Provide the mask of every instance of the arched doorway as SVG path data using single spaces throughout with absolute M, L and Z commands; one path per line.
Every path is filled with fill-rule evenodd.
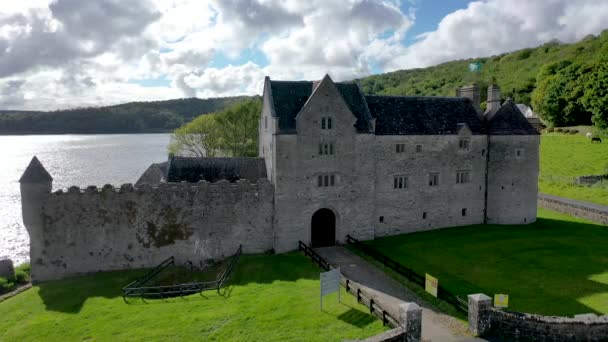
M 331 246 L 335 245 L 335 222 L 336 220 L 335 215 L 332 210 L 324 208 L 315 212 L 312 217 L 311 224 L 311 244 L 313 248 Z

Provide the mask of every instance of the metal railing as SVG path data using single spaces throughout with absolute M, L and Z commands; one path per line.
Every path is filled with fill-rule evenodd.
M 399 321 L 377 303 L 375 302 L 373 298 L 364 292 L 360 287 L 352 286 L 353 281 L 341 274 L 341 285 L 344 286 L 347 292 L 357 297 L 357 301 L 367 306 L 371 313 L 381 319 L 384 325 L 388 325 L 394 328 L 399 326 Z M 299 250 L 304 251 L 304 254 L 309 257 L 323 269 L 328 271 L 333 267 L 315 251 L 309 246 L 301 241 L 299 241 Z
M 425 287 L 425 277 L 412 269 L 405 266 L 371 246 L 363 243 L 349 235 L 347 235 L 347 243 L 352 245 L 356 248 L 395 272 L 423 288 Z M 440 284 L 438 285 L 437 292 L 437 298 L 445 301 L 464 313 L 468 313 L 468 302 L 460 297 L 452 293 Z
M 242 252 L 242 246 L 239 246 L 238 250 L 232 258 L 227 266 L 215 280 L 206 282 L 191 282 L 171 285 L 155 286 L 143 286 L 166 268 L 175 265 L 175 260 L 173 256 L 167 259 L 160 264 L 141 278 L 129 284 L 123 288 L 123 299 L 126 303 L 128 297 L 153 298 L 165 298 L 188 295 L 196 293 L 202 293 L 203 291 L 216 289 L 218 293 L 232 274 L 236 264 Z

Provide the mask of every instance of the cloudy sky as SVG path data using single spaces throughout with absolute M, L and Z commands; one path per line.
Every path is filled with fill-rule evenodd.
M 185 97 L 211 97 L 261 93 L 263 78 L 266 74 L 275 79 L 317 79 L 327 72 L 338 81 L 394 70 L 428 66 L 455 59 L 491 55 L 540 44 L 555 38 L 565 42 L 578 40 L 591 33 L 596 34 L 608 27 L 608 0 L 489 0 L 472 2 L 461 0 L 171 0 L 0 0 L 0 109 L 46 110 L 79 106 L 114 104 L 138 100 L 158 100 Z

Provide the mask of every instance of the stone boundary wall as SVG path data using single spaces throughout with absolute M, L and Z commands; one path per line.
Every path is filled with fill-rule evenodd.
M 556 342 L 575 341 L 608 341 L 608 315 L 598 316 L 594 314 L 577 315 L 573 318 L 566 317 L 548 316 L 506 311 L 492 307 L 492 299 L 484 294 L 469 295 L 468 310 L 469 330 L 476 335 L 498 337 L 505 340 Z
M 581 185 L 592 185 L 599 182 L 608 181 L 608 174 L 605 174 L 601 175 L 593 175 L 579 176 L 575 178 L 575 183 Z
M 591 203 L 587 203 L 551 195 L 539 193 L 538 196 L 538 206 L 570 215 L 589 220 L 600 223 L 601 224 L 608 225 L 608 206 L 604 206 Z
M 608 340 L 608 315 L 598 316 L 591 314 L 573 318 L 566 317 L 544 316 L 540 315 L 505 311 L 496 308 L 492 308 L 492 334 L 501 338 L 534 341 L 604 341 Z
M 244 180 L 233 183 L 222 181 L 215 183 L 162 183 L 154 187 L 146 183 L 136 187 L 126 183 L 119 188 L 106 184 L 101 190 L 93 185 L 84 189 L 75 187 L 50 193 L 43 199 L 41 211 L 43 227 L 27 226 L 31 238 L 32 278 L 36 282 L 67 277 L 72 275 L 100 271 L 153 267 L 172 255 L 180 265 L 189 261 L 198 267 L 203 267 L 211 261 L 233 255 L 241 244 L 245 253 L 260 253 L 273 249 L 273 186 L 264 178 L 254 183 Z

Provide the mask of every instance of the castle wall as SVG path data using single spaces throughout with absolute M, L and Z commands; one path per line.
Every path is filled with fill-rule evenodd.
M 296 249 L 298 241 L 311 242 L 311 220 L 314 213 L 321 208 L 331 209 L 336 216 L 336 240 L 344 242 L 347 234 L 365 238 L 373 238 L 373 227 L 370 220 L 373 209 L 374 184 L 372 180 L 375 161 L 369 158 L 373 151 L 374 134 L 357 134 L 354 127 L 356 120 L 333 85 L 322 81 L 297 118 L 297 134 L 275 134 L 276 165 L 275 200 L 275 247 L 278 252 Z M 334 186 L 318 187 L 318 176 L 327 174 L 335 177 Z M 319 143 L 333 143 L 334 154 L 319 155 Z M 332 117 L 332 129 L 321 129 L 321 117 Z
M 539 151 L 540 135 L 491 135 L 489 142 L 488 185 L 487 223 L 500 224 L 522 224 L 535 222 L 537 211 L 538 178 L 539 166 Z
M 485 184 L 487 135 L 474 135 L 466 137 L 470 140 L 470 146 L 467 150 L 460 149 L 459 141 L 460 135 L 419 135 L 417 136 L 376 136 L 375 153 L 369 158 L 376 158 L 376 187 L 375 211 L 373 219 L 376 237 L 447 227 L 484 223 L 485 195 Z M 394 188 L 394 176 L 407 176 L 407 185 L 404 189 Z M 469 171 L 469 183 L 456 183 L 457 171 Z M 430 173 L 438 173 L 439 181 L 437 186 L 429 186 L 429 177 Z M 405 152 L 396 153 L 396 144 L 404 144 Z M 421 151 L 416 153 L 416 145 L 421 145 Z
M 275 175 L 273 173 L 274 168 L 273 166 L 275 153 L 273 140 L 274 138 L 274 134 L 277 128 L 277 121 L 272 115 L 269 90 L 269 81 L 267 78 L 264 90 L 264 95 L 262 101 L 262 110 L 258 130 L 258 150 L 259 148 L 258 156 L 263 157 L 265 161 L 266 169 L 266 174 L 273 184 Z
M 101 191 L 93 186 L 84 190 L 74 187 L 65 192 L 47 193 L 42 211 L 38 213 L 44 222 L 40 225 L 27 227 L 31 237 L 32 271 L 34 281 L 57 279 L 76 274 L 107 270 L 153 267 L 170 256 L 174 256 L 179 264 L 191 261 L 196 265 L 202 265 L 209 259 L 218 259 L 234 254 L 241 243 L 244 253 L 259 253 L 273 248 L 273 187 L 265 178 L 254 184 L 242 179 L 236 183 L 221 182 L 210 184 L 202 182 L 196 184 L 180 183 L 164 183 L 155 188 L 145 184 L 135 189 L 127 183 L 118 190 L 107 184 Z M 35 210 L 27 213 L 35 216 Z

